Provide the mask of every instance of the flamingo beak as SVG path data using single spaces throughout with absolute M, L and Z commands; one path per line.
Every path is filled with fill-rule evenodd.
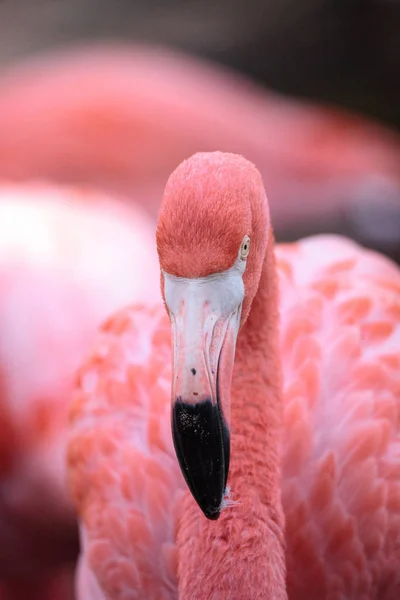
M 172 328 L 173 371 L 172 390 L 172 433 L 176 453 L 181 470 L 192 495 L 207 518 L 213 520 L 219 518 L 227 483 L 230 458 L 230 392 L 236 342 L 239 328 L 244 289 L 241 271 L 232 269 L 227 272 L 199 279 L 184 279 L 164 274 L 164 291 Z

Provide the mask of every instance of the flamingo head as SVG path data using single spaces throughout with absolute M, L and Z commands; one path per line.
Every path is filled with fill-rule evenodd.
M 184 162 L 173 172 L 168 181 L 157 224 L 157 246 L 161 270 L 161 290 L 171 323 L 173 363 L 172 396 L 172 432 L 175 449 L 182 473 L 194 498 L 207 518 L 214 520 L 219 518 L 227 483 L 230 458 L 230 392 L 237 336 L 248 315 L 259 281 L 268 238 L 269 222 L 265 193 L 261 177 L 256 168 L 241 156 L 216 152 L 196 154 Z

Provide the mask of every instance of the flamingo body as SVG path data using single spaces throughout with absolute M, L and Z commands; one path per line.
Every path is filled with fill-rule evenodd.
M 276 248 L 281 298 L 281 350 L 283 371 L 285 432 L 282 453 L 282 498 L 286 518 L 287 562 L 287 586 L 289 599 L 398 599 L 400 587 L 400 555 L 398 549 L 400 534 L 400 272 L 392 262 L 341 237 L 319 236 Z M 185 485 L 175 457 L 170 430 L 170 324 L 162 305 L 131 307 L 116 314 L 103 325 L 95 351 L 81 370 L 71 413 L 72 424 L 69 452 L 70 484 L 81 518 L 82 551 L 78 582 L 78 598 L 147 599 L 169 599 L 178 598 L 178 560 L 176 537 Z M 252 544 L 243 550 L 251 562 Z M 232 498 L 240 503 L 233 487 Z M 249 598 L 257 597 L 254 589 Z
M 398 539 L 400 535 L 400 412 L 400 274 L 398 268 L 377 254 L 365 251 L 350 242 L 337 238 L 314 238 L 292 246 L 279 248 L 282 322 L 281 343 L 284 377 L 285 432 L 282 469 L 282 496 L 286 519 L 288 586 L 289 598 L 365 598 L 396 599 L 400 590 Z

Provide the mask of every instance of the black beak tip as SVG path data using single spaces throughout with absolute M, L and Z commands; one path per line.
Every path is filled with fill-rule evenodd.
M 229 466 L 230 442 L 229 432 L 218 406 L 207 400 L 194 404 L 188 404 L 179 397 L 173 405 L 172 414 L 172 430 L 175 449 L 182 473 L 193 496 L 207 519 L 216 521 L 220 516 L 221 504 L 224 496 Z
M 204 511 L 203 509 L 204 515 L 205 515 L 207 519 L 214 521 L 218 520 L 220 516 L 220 510 L 216 511 L 215 510 L 211 511 L 206 509 Z

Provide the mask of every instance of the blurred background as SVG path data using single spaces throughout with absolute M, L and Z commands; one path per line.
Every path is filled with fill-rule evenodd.
M 89 349 L 99 323 L 125 303 L 158 295 L 157 265 L 153 237 L 157 209 L 167 177 L 182 160 L 197 151 L 218 150 L 240 152 L 255 163 L 264 177 L 278 242 L 323 232 L 344 234 L 400 263 L 400 1 L 396 0 L 173 0 L 166 3 L 156 0 L 0 0 L 0 600 L 59 600 L 73 597 L 72 575 L 79 544 L 75 517 L 65 484 L 65 450 L 68 404 L 77 367 Z M 136 257 L 144 251 L 148 260 L 139 269 Z
M 17 0 L 2 0 L 0 7 L 0 61 L 4 65 L 33 54 L 81 41 L 115 40 L 138 41 L 165 44 L 226 65 L 253 77 L 262 84 L 285 93 L 321 100 L 352 108 L 362 113 L 372 115 L 398 128 L 400 124 L 400 41 L 399 37 L 400 7 L 398 0 L 218 0 L 172 0 L 165 2 L 158 0 L 119 0 L 115 3 L 104 0 Z
M 267 92 L 278 92 L 286 98 L 302 99 L 327 107 L 352 111 L 352 117 L 357 116 L 385 126 L 395 135 L 400 126 L 400 2 L 396 0 L 295 0 L 205 1 L 190 0 L 185 2 L 174 0 L 166 3 L 155 0 L 143 2 L 120 0 L 116 3 L 100 0 L 21 0 L 14 2 L 3 0 L 0 4 L 0 64 L 4 70 L 27 60 L 82 45 L 113 43 L 143 43 L 176 50 L 227 68 L 252 80 Z M 398 191 L 392 182 L 384 182 L 370 176 L 370 185 L 364 185 L 363 192 L 350 192 L 350 188 L 340 194 L 368 195 L 368 205 L 360 217 L 358 199 L 348 198 L 347 210 L 337 211 L 327 224 L 319 217 L 302 224 L 300 230 L 292 229 L 290 219 L 278 224 L 283 239 L 292 239 L 319 229 L 341 231 L 397 257 L 398 239 L 395 234 L 382 235 L 382 228 L 394 230 L 398 224 L 397 203 Z M 339 137 L 350 127 L 346 122 L 335 124 L 333 117 L 324 130 L 324 146 L 328 135 Z M 380 195 L 390 199 L 383 214 L 377 220 L 376 198 Z M 155 64 L 147 67 L 149 80 L 156 78 L 164 66 Z M 272 107 L 267 107 L 264 118 L 272 120 Z M 363 146 L 369 150 L 376 142 L 372 137 Z M 310 123 L 306 135 L 319 127 Z M 238 143 L 234 150 L 243 152 L 246 147 Z M 239 90 L 230 89 L 230 95 L 240 95 Z M 251 100 L 247 99 L 246 113 L 250 112 Z M 293 127 L 301 128 L 301 115 Z M 201 80 L 203 89 L 212 84 Z M 214 145 L 218 147 L 220 137 L 216 135 Z M 273 137 L 267 126 L 265 136 Z M 202 149 L 199 139 L 194 149 Z M 184 92 L 184 77 L 179 80 Z M 133 63 L 126 69 L 134 71 Z M 160 97 L 164 93 L 160 84 Z M 314 151 L 317 145 L 312 141 Z

